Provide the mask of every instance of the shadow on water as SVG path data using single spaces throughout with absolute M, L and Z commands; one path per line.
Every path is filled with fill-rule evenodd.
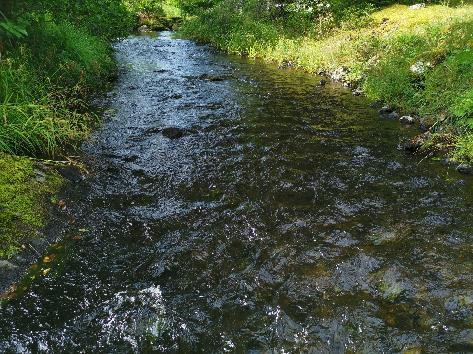
M 409 157 L 395 149 L 404 133 L 396 122 L 380 121 L 367 102 L 335 84 L 317 88 L 317 78 L 295 71 L 282 71 L 265 64 L 224 56 L 208 48 L 164 34 L 156 37 L 131 37 L 116 44 L 120 73 L 116 87 L 105 97 L 106 123 L 83 148 L 93 173 L 87 180 L 67 188 L 65 195 L 74 224 L 61 225 L 70 239 L 48 266 L 43 259 L 31 282 L 0 309 L 0 351 L 23 352 L 257 352 L 266 350 L 322 352 L 473 351 L 472 182 L 432 162 Z

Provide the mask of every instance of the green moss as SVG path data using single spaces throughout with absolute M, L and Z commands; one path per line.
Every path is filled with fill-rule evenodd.
M 56 192 L 62 183 L 62 179 L 56 174 L 52 172 L 44 172 L 38 169 L 30 159 L 0 154 L 0 258 L 4 258 L 9 257 L 19 251 L 22 245 L 22 240 L 38 236 L 40 228 L 44 226 L 45 216 L 45 196 Z
M 465 161 L 471 163 L 473 162 L 473 134 L 466 134 L 462 136 L 457 140 L 457 148 L 452 155 L 455 160 L 461 161 Z

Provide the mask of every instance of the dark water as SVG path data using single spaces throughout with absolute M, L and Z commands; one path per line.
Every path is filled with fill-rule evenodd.
M 472 181 L 434 162 L 404 155 L 396 149 L 403 132 L 397 123 L 380 121 L 375 111 L 367 108 L 368 102 L 335 85 L 318 88 L 315 76 L 219 55 L 208 48 L 164 34 L 157 37 L 132 37 L 116 45 L 121 74 L 115 88 L 106 98 L 107 122 L 84 147 L 84 153 L 90 160 L 91 176 L 64 192 L 68 208 L 59 229 L 67 241 L 52 247 L 48 256 L 31 272 L 32 282 L 0 309 L 0 352 L 91 352 L 102 353 L 153 352 L 332 352 L 464 352 L 473 350 L 473 262 Z M 170 140 L 160 130 L 167 127 L 186 128 L 184 137 Z

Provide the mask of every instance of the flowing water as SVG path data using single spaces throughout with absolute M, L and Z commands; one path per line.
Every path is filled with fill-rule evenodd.
M 295 70 L 279 70 L 271 65 L 225 56 L 211 49 L 164 33 L 154 36 L 129 37 L 115 45 L 121 72 L 114 89 L 104 98 L 105 122 L 83 149 L 92 173 L 84 181 L 69 186 L 64 193 L 67 208 L 54 228 L 65 240 L 53 246 L 0 310 L 0 352 L 94 352 L 98 353 L 159 352 L 286 352 L 464 352 L 473 350 L 473 221 L 473 181 L 432 161 L 406 155 L 397 149 L 401 137 L 411 134 L 394 122 L 380 120 L 365 98 L 353 97 L 350 91 L 332 83 L 318 88 L 318 78 Z

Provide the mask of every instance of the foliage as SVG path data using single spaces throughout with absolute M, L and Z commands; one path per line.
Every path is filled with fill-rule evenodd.
M 111 38 L 122 36 L 128 33 L 134 27 L 135 17 L 127 9 L 121 1 L 111 0 L 87 0 L 75 1 L 53 0 L 24 0 L 19 2 L 13 7 L 12 16 L 20 18 L 37 14 L 49 14 L 52 19 L 58 23 L 66 21 L 76 26 L 84 29 L 93 35 Z
M 152 13 L 159 16 L 165 16 L 162 6 L 162 2 L 154 0 L 125 0 L 124 3 L 126 6 L 128 11 L 135 14 L 142 13 Z
M 3 21 L 0 21 L 0 34 L 7 37 L 11 37 L 16 39 L 20 39 L 26 37 L 28 34 L 25 28 L 5 18 Z
M 470 163 L 473 163 L 473 134 L 470 132 L 460 136 L 457 142 L 457 148 L 453 153 L 453 157 L 455 160 L 462 161 L 466 161 Z

